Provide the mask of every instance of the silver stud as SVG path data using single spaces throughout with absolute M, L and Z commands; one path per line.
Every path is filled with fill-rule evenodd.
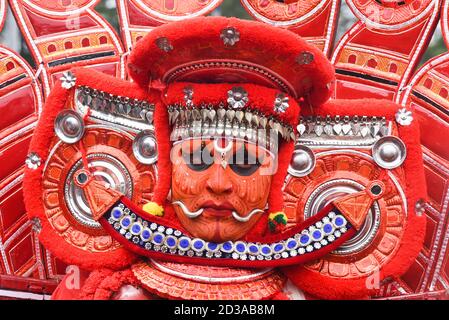
M 28 168 L 34 170 L 38 168 L 41 164 L 41 160 L 40 156 L 36 153 L 34 152 L 30 152 L 32 153 L 29 153 L 26 159 L 25 163 Z
M 296 61 L 299 65 L 307 65 L 311 63 L 314 59 L 314 55 L 310 52 L 306 51 L 303 51 L 297 56 Z
M 223 29 L 220 35 L 220 37 L 225 45 L 230 46 L 234 46 L 240 39 L 240 34 L 238 30 L 236 28 L 232 27 L 228 27 L 224 29 Z
M 423 199 L 419 199 L 416 203 L 415 206 L 415 212 L 417 216 L 422 216 L 424 214 L 426 206 L 425 201 Z
M 155 138 L 152 132 L 148 130 L 144 130 L 138 134 L 135 138 L 133 142 L 133 147 L 132 145 L 134 155 L 139 162 L 145 164 L 154 164 L 157 160 L 157 146 Z
M 227 110 L 226 112 L 226 116 L 230 123 L 231 121 L 231 124 L 235 116 L 236 112 L 235 110 Z
M 212 110 L 209 110 L 208 115 L 208 117 L 212 123 L 215 119 L 216 111 L 214 109 L 210 109 Z
M 221 121 L 224 119 L 224 118 L 226 114 L 226 110 L 222 108 L 220 108 L 217 110 L 218 120 Z
M 403 126 L 407 126 L 411 124 L 413 120 L 413 116 L 411 111 L 410 111 L 405 108 L 400 108 L 402 109 L 399 109 L 395 116 L 397 123 Z
M 236 109 L 241 109 L 245 107 L 245 106 L 248 102 L 248 93 L 241 87 L 233 87 L 232 89 L 228 91 L 228 97 L 227 101 L 231 108 Z
M 289 107 L 289 98 L 283 93 L 278 93 L 276 96 L 274 103 L 274 111 L 280 113 L 285 113 L 285 112 Z
M 314 153 L 311 149 L 307 147 L 302 145 L 298 145 L 294 150 L 290 165 L 288 169 L 288 173 L 296 177 L 302 177 L 307 175 L 312 172 L 315 167 L 316 163 L 316 158 Z
M 381 167 L 385 169 L 393 169 L 399 167 L 404 161 L 406 157 L 406 147 L 404 143 L 398 138 L 393 136 L 386 136 L 379 139 L 374 145 L 372 149 L 373 158 L 376 163 Z
M 40 219 L 37 217 L 35 217 L 31 219 L 32 229 L 35 233 L 40 233 L 42 229 L 42 225 Z
M 71 144 L 75 143 L 82 139 L 84 134 L 85 128 L 83 120 L 78 113 L 73 110 L 62 110 L 58 115 L 55 120 L 54 129 L 56 134 L 60 140 L 66 143 Z
M 241 123 L 244 117 L 244 112 L 242 111 L 237 111 L 235 115 L 235 116 L 239 123 Z
M 61 86 L 65 89 L 69 89 L 75 86 L 76 81 L 76 77 L 75 76 L 72 72 L 68 71 L 67 71 L 63 73 L 61 79 L 60 77 L 61 82 Z
M 165 52 L 169 52 L 173 50 L 173 47 L 168 39 L 169 38 L 163 37 L 158 37 L 155 42 L 158 48 Z

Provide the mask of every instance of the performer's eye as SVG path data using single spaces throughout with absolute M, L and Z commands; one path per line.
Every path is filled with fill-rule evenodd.
M 261 163 L 257 157 L 249 152 L 246 148 L 242 148 L 237 152 L 233 155 L 233 159 L 232 164 L 230 164 L 231 169 L 237 174 L 241 176 L 249 176 L 256 172 L 261 165 Z
M 207 148 L 201 147 L 191 152 L 185 151 L 182 152 L 182 154 L 184 161 L 189 168 L 195 171 L 203 171 L 210 167 L 213 163 L 213 159 Z

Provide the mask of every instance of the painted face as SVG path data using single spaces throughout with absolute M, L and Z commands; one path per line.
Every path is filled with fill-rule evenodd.
M 209 241 L 220 242 L 240 239 L 251 229 L 260 218 L 266 206 L 272 177 L 271 173 L 274 160 L 274 156 L 266 150 L 253 144 L 235 140 L 208 140 L 195 139 L 183 141 L 175 145 L 172 150 L 172 160 L 173 164 L 172 177 L 172 200 L 177 216 L 182 224 L 193 236 Z

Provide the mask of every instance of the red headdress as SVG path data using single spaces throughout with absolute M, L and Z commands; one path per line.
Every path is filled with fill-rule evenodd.
M 213 133 L 226 135 L 226 126 L 236 128 L 233 133 L 247 138 L 252 134 L 249 130 L 275 129 L 283 139 L 279 146 L 278 169 L 272 183 L 269 201 L 269 212 L 281 211 L 282 207 L 282 187 L 293 150 L 296 126 L 299 120 L 299 105 L 310 107 L 325 102 L 330 96 L 334 73 L 332 65 L 319 50 L 290 32 L 259 23 L 239 20 L 234 18 L 209 17 L 193 19 L 166 25 L 156 29 L 136 45 L 128 64 L 130 76 L 141 86 L 162 91 L 165 106 L 155 112 L 155 129 L 159 150 L 158 168 L 161 175 L 153 200 L 161 206 L 169 191 L 169 136 L 173 140 L 200 135 L 205 135 L 204 126 L 217 126 Z M 173 133 L 167 131 L 167 118 L 174 127 Z M 175 128 L 183 123 L 184 134 Z M 185 128 L 194 123 L 199 128 Z M 152 212 L 158 207 L 146 206 Z M 170 115 L 166 115 L 163 108 L 168 108 Z

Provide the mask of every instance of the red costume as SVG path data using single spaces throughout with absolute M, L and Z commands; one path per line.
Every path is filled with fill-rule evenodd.
M 334 79 L 332 67 L 320 51 L 288 32 L 258 23 L 222 18 L 200 18 L 158 27 L 137 44 L 128 60 L 128 68 L 134 84 L 80 70 L 65 73 L 48 100 L 30 148 L 32 154 L 43 162 L 51 159 L 44 171 L 30 157 L 25 182 L 26 203 L 31 216 L 42 224 L 41 242 L 62 260 L 88 270 L 107 268 L 117 270 L 130 267 L 130 271 L 92 273 L 80 295 L 88 295 L 89 281 L 95 281 L 95 288 L 106 279 L 109 286 L 108 296 L 129 283 L 143 287 L 154 295 L 171 298 L 271 298 L 280 296 L 287 280 L 319 297 L 363 297 L 373 292 L 365 283 L 367 275 L 347 285 L 335 281 L 324 272 L 300 266 L 318 259 L 333 262 L 329 252 L 344 249 L 346 243 L 369 224 L 387 230 L 381 252 L 388 261 L 379 271 L 380 280 L 403 273 L 420 249 L 425 219 L 417 214 L 408 215 L 401 232 L 394 235 L 403 244 L 397 248 L 391 247 L 393 238 L 386 236 L 399 221 L 390 222 L 388 206 L 396 206 L 394 217 L 415 211 L 414 204 L 424 196 L 421 153 L 410 144 L 418 133 L 411 122 L 411 113 L 385 101 L 341 101 L 325 104 L 330 95 Z M 287 224 L 281 189 L 315 173 L 320 166 L 320 151 L 336 144 L 363 147 L 353 157 L 372 159 L 372 164 L 361 165 L 372 171 L 359 174 L 349 180 L 340 168 L 334 177 L 361 191 L 347 196 L 337 195 L 301 217 L 305 221 Z M 139 132 L 132 143 L 107 152 L 112 157 L 121 159 L 132 149 L 128 159 L 134 163 L 136 178 L 141 179 L 150 172 L 157 172 L 157 180 L 149 183 L 133 181 L 133 195 L 109 181 L 104 181 L 87 165 L 89 158 L 102 143 L 97 138 L 110 134 L 94 123 L 112 122 L 116 125 L 130 126 L 118 119 L 123 113 L 132 117 Z M 76 191 L 66 190 L 61 200 L 69 203 L 81 191 L 90 209 L 90 216 L 69 216 L 57 205 L 55 210 L 48 206 L 49 197 L 40 197 L 53 189 L 46 181 L 57 179 L 54 169 L 58 162 L 79 158 L 76 154 L 81 158 L 68 174 Z M 329 282 L 338 292 L 311 287 L 315 281 Z M 258 286 L 259 281 L 266 290 L 243 290 L 240 283 Z M 145 188 L 154 184 L 151 202 L 145 203 Z M 343 149 L 330 160 L 351 154 Z M 195 29 L 199 24 L 205 28 L 200 35 Z M 357 128 L 355 114 L 362 114 Z M 414 183 L 396 185 L 397 180 Z M 300 113 L 308 119 L 299 123 Z M 284 184 L 288 171 L 291 180 Z M 115 98 L 125 92 L 127 98 Z M 207 288 L 197 288 L 203 281 Z
M 68 31 L 86 50 L 60 57 L 67 41 L 33 47 L 33 55 L 43 64 L 42 85 L 48 95 L 32 136 L 26 161 L 23 187 L 26 210 L 41 243 L 58 260 L 82 269 L 66 275 L 52 296 L 56 299 L 302 299 L 309 297 L 327 299 L 353 299 L 389 296 L 384 290 L 398 285 L 414 268 L 425 239 L 427 198 L 418 117 L 413 108 L 376 97 L 389 97 L 400 72 L 407 73 L 392 58 L 388 73 L 377 70 L 373 59 L 366 62 L 376 72 L 359 75 L 367 81 L 362 100 L 332 99 L 333 95 L 344 97 L 358 71 L 354 54 L 337 47 L 331 62 L 325 57 L 331 50 L 336 2 L 309 1 L 300 6 L 297 2 L 241 1 L 251 14 L 265 23 L 220 17 L 181 18 L 186 11 L 199 16 L 219 5 L 219 1 L 203 1 L 201 5 L 188 1 L 179 6 L 159 8 L 156 4 L 132 0 L 119 2 L 120 17 L 127 22 L 122 31 L 127 49 L 123 50 L 116 36 L 92 10 L 80 10 L 81 18 L 105 29 L 105 34 L 90 34 L 89 23 L 85 24 L 89 41 L 77 32 Z M 400 17 L 389 20 L 383 15 L 381 21 L 365 21 L 371 28 L 358 30 L 367 33 L 378 28 L 403 28 Z M 88 68 L 68 68 L 66 62 L 74 60 L 81 67 L 90 59 L 100 59 L 108 75 Z M 19 18 L 30 17 L 34 5 L 15 5 L 14 12 Z M 371 81 L 382 81 L 385 94 L 372 94 Z M 28 43 L 47 42 L 37 30 L 27 38 Z M 342 39 L 357 49 L 359 38 Z M 431 19 L 430 12 L 416 13 L 417 19 Z M 55 15 L 55 7 L 41 8 L 47 16 Z M 39 89 L 29 86 L 38 102 Z M 93 52 L 86 41 L 98 43 Z M 313 25 L 327 26 L 326 31 L 314 29 Z M 125 62 L 129 81 L 123 79 Z M 312 9 L 317 21 L 309 20 Z M 409 49 L 411 57 L 420 49 Z M 363 18 L 366 11 L 355 12 Z M 28 23 L 38 26 L 36 18 Z

